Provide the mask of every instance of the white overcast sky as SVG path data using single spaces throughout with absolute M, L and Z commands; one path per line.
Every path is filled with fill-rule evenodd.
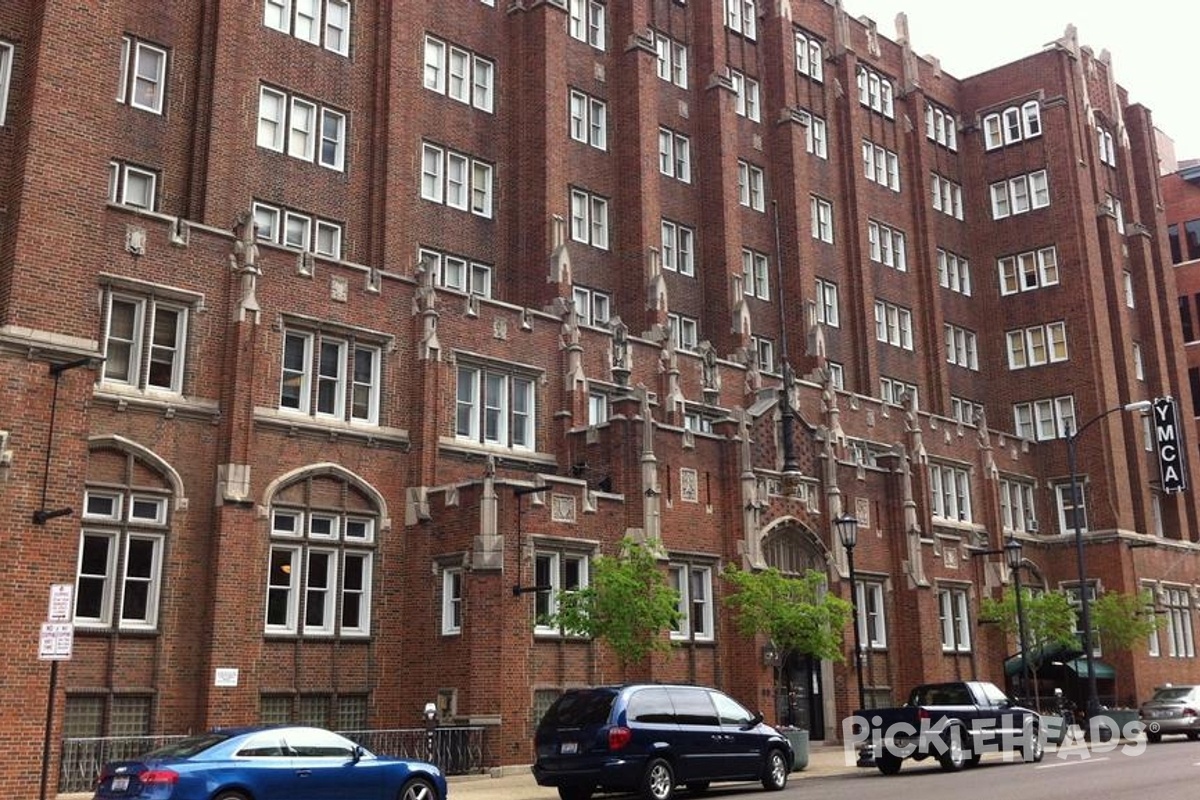
M 1200 40 L 1200 0 L 1142 0 L 1132 3 L 1109 0 L 1005 0 L 989 4 L 980 0 L 841 0 L 851 17 L 867 16 L 875 20 L 881 34 L 895 40 L 895 15 L 907 13 L 911 41 L 916 54 L 937 56 L 946 72 L 961 79 L 1040 51 L 1045 44 L 1061 37 L 1068 23 L 1077 27 L 1080 46 L 1089 46 L 1097 55 L 1106 49 L 1111 53 L 1117 83 L 1126 88 L 1131 102 L 1143 104 L 1152 110 L 1155 126 L 1171 137 L 1179 160 L 1200 158 Z

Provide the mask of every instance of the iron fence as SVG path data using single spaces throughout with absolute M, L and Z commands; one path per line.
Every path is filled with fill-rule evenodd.
M 478 773 L 483 770 L 483 727 L 447 726 L 428 731 L 422 728 L 379 730 L 343 731 L 339 733 L 358 743 L 371 752 L 432 762 L 449 775 Z M 58 793 L 90 792 L 100 769 L 108 761 L 128 759 L 185 738 L 181 735 L 158 736 L 68 738 L 63 740 Z

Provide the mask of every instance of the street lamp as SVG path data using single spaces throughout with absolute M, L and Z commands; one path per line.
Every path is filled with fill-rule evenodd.
M 1074 534 L 1076 546 L 1083 646 L 1087 672 L 1088 695 L 1086 712 L 1089 720 L 1100 712 L 1094 664 L 1090 610 L 1090 600 L 1088 592 L 1084 547 L 1080 516 L 1084 506 L 1077 471 L 1077 445 L 1079 437 L 1086 429 L 1109 415 L 1119 411 L 1133 412 L 1149 410 L 1153 405 L 1152 400 L 1140 400 L 1106 410 L 1072 431 L 1068 426 L 1066 433 L 1069 471 L 1071 478 L 1071 494 Z
M 841 544 L 846 551 L 851 585 L 852 607 L 854 622 L 855 665 L 858 688 L 858 710 L 865 710 L 866 706 L 862 662 L 862 648 L 858 604 L 857 581 L 854 559 L 854 549 L 857 543 L 859 521 L 853 515 L 843 514 L 834 520 Z
M 1026 683 L 1028 674 L 1026 626 L 1023 608 L 1022 588 L 1020 572 L 1023 556 L 1023 548 L 1021 543 L 1014 535 L 1010 534 L 1003 548 L 1007 564 L 1013 577 L 1015 592 L 1020 654 L 1020 682 L 1023 697 L 1028 694 L 1028 688 Z

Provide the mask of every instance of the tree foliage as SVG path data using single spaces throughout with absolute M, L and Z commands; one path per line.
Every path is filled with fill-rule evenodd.
M 799 577 L 785 576 L 776 568 L 748 572 L 731 565 L 724 573 L 724 578 L 734 589 L 723 602 L 735 611 L 738 629 L 745 635 L 765 634 L 784 657 L 791 653 L 812 656 L 819 659 L 843 660 L 842 645 L 846 625 L 852 620 L 852 604 L 827 591 L 826 576 L 815 569 Z
M 670 641 L 661 634 L 675 626 L 680 618 L 678 592 L 669 586 L 666 575 L 659 567 L 656 556 L 657 542 L 639 543 L 627 537 L 622 542 L 620 556 L 599 556 L 594 559 L 590 584 L 579 591 L 561 592 L 558 596 L 558 610 L 553 621 L 565 630 L 605 641 L 617 657 L 623 671 L 627 666 L 640 662 L 652 652 L 670 650 Z
M 1153 594 L 1148 590 L 1136 594 L 1130 593 L 1104 592 L 1092 604 L 1090 610 L 1091 621 L 1100 638 L 1102 646 L 1106 649 L 1125 650 L 1147 640 L 1151 633 L 1159 628 L 1161 620 L 1147 609 L 1153 608 Z
M 1026 644 L 1029 650 L 1035 653 L 1052 646 L 1080 647 L 1076 632 L 1076 611 L 1065 593 L 1056 591 L 1035 593 L 1022 587 L 1021 603 L 1026 627 Z M 981 603 L 980 621 L 998 625 L 1006 634 L 1019 634 L 1015 587 L 1008 586 L 1000 599 L 984 598 Z

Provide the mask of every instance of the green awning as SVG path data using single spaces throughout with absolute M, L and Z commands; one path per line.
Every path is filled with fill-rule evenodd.
M 1093 657 L 1092 662 L 1092 669 L 1096 678 L 1110 680 L 1115 679 L 1116 675 L 1115 668 L 1105 662 Z M 1073 671 L 1080 677 L 1086 679 L 1088 675 L 1088 669 L 1087 660 L 1082 657 L 1064 662 L 1064 666 Z

